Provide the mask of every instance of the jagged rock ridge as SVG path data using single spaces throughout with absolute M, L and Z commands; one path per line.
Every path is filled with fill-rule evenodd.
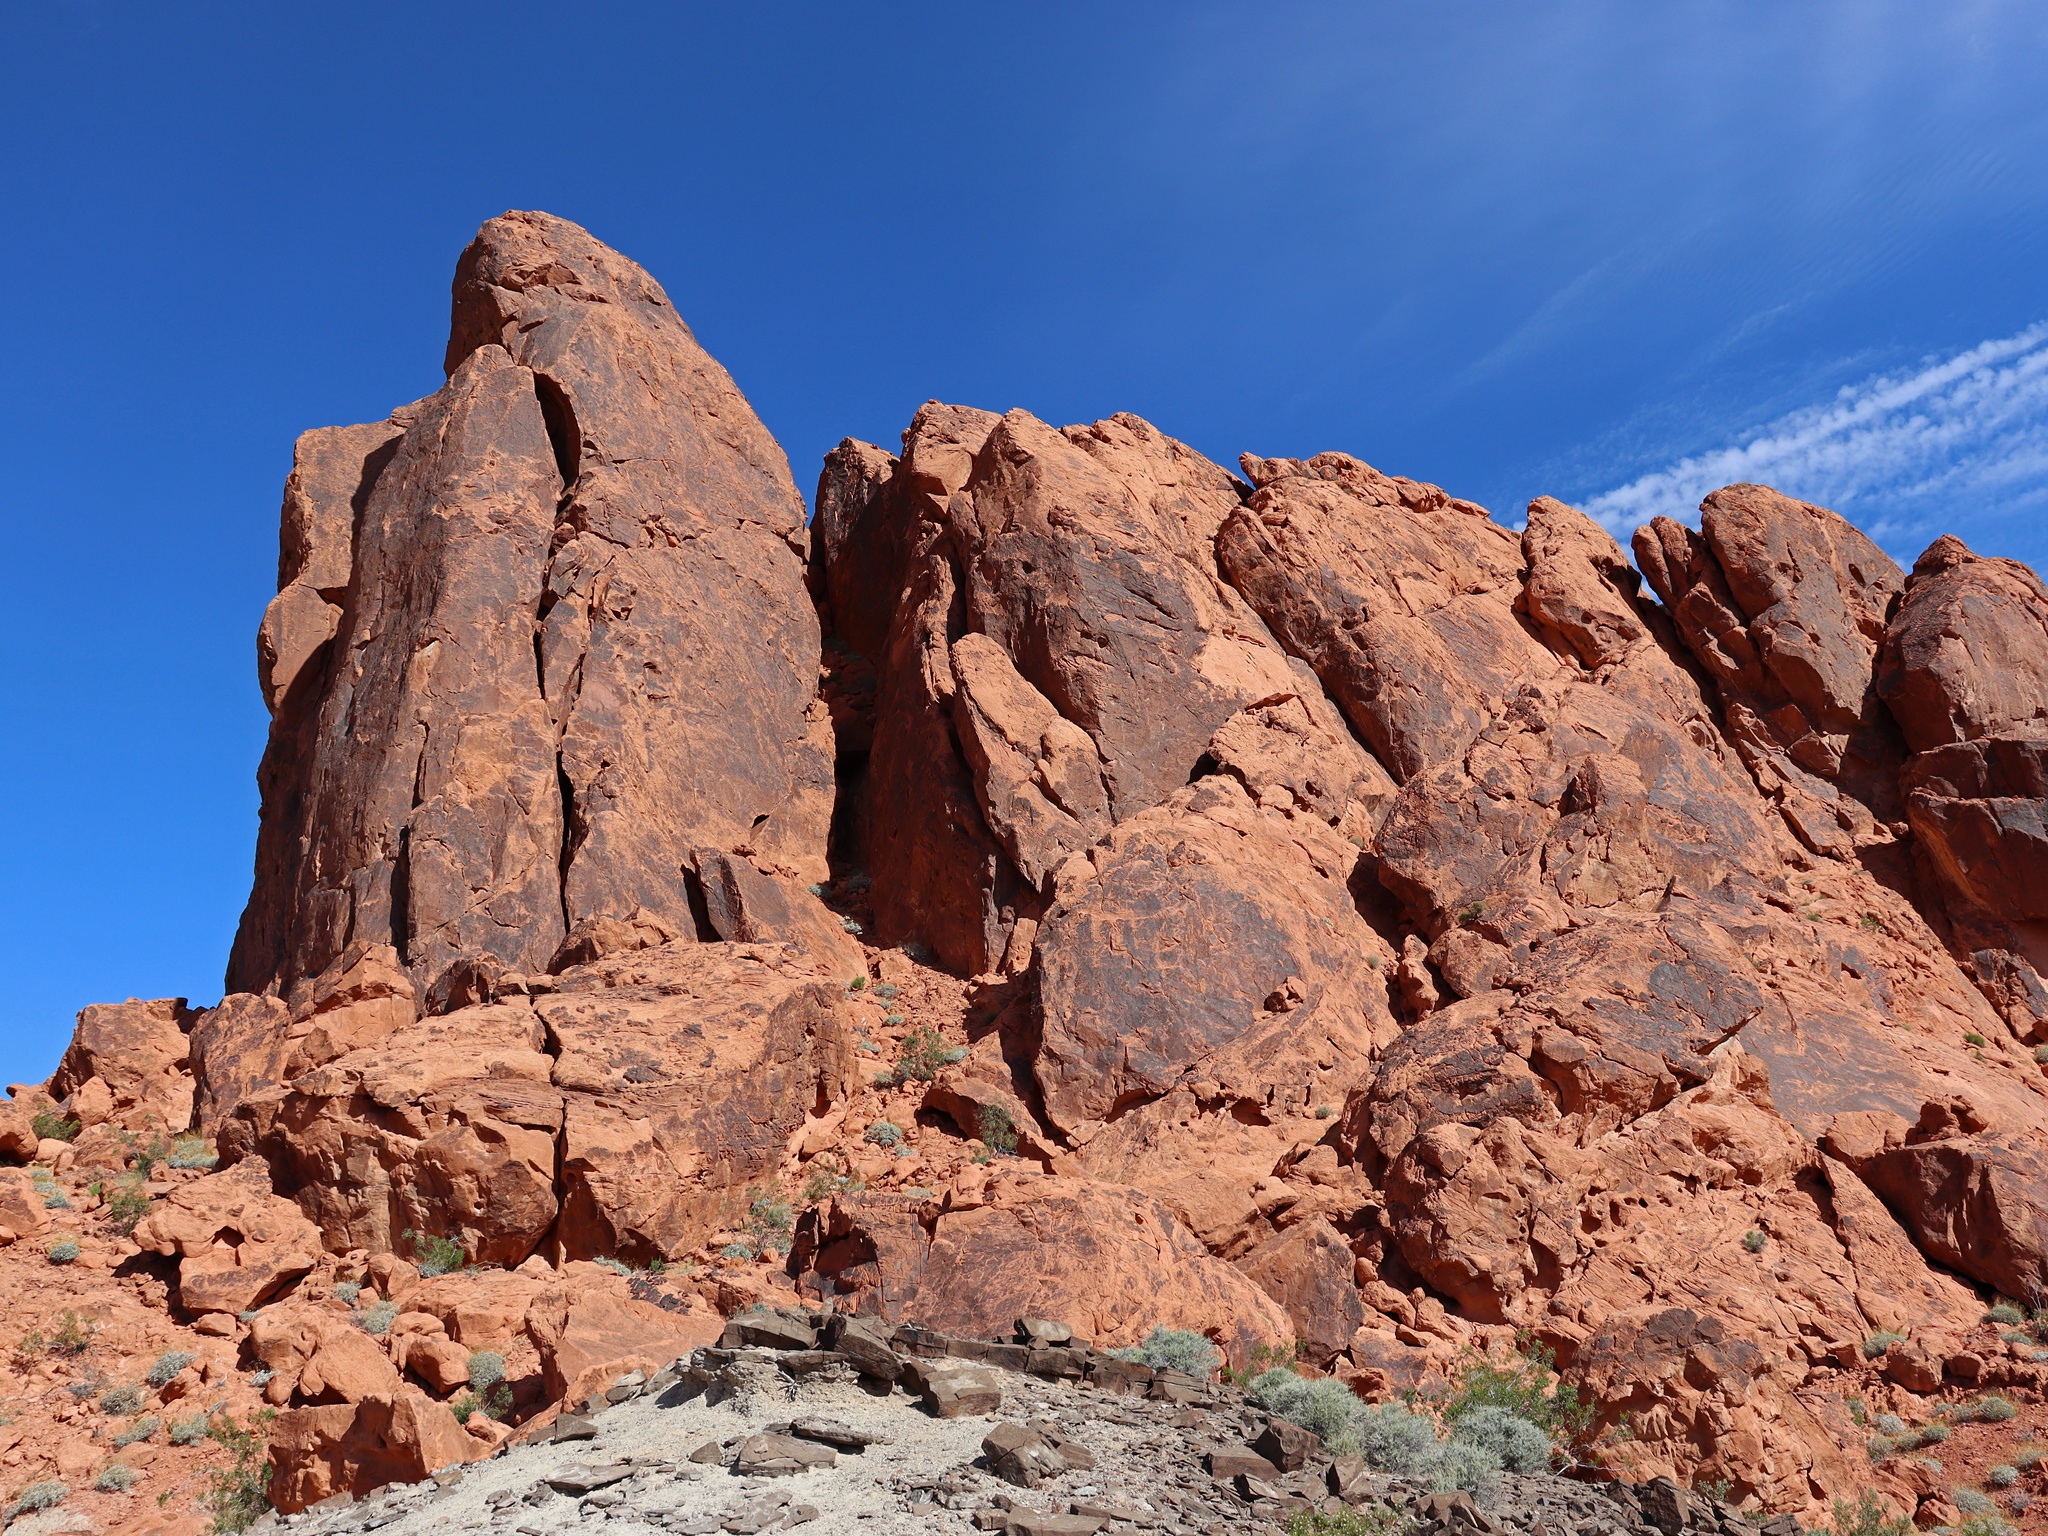
M 2048 966 L 2048 592 L 2030 571 L 1939 540 L 1907 577 L 1837 514 L 1749 485 L 1708 497 L 1698 533 L 1662 519 L 1635 535 L 1636 565 L 1582 513 L 1539 498 L 1518 537 L 1472 504 L 1337 453 L 1218 466 L 1133 415 L 1072 427 L 930 401 L 892 452 L 849 439 L 826 458 L 810 528 L 779 448 L 645 273 L 571 224 L 519 212 L 488 223 L 457 267 L 446 387 L 379 424 L 307 433 L 285 492 L 279 592 L 258 642 L 272 712 L 255 886 L 217 1009 L 134 1016 L 149 1072 L 117 1067 L 97 1015 L 50 1090 L 95 1125 L 190 1117 L 244 1173 L 259 1163 L 334 1254 L 378 1255 L 431 1232 L 504 1266 L 709 1261 L 703 1295 L 722 1305 L 773 1282 L 863 1309 L 982 1332 L 1013 1311 L 1068 1318 L 1105 1345 L 1184 1323 L 1245 1357 L 1286 1343 L 1371 1396 L 1431 1380 L 1456 1353 L 1533 1332 L 1597 1398 L 1612 1466 L 1722 1480 L 1763 1507 L 1799 1510 L 1870 1479 L 1842 1398 L 1984 1383 L 2038 1393 L 2040 1366 L 1964 1347 L 1991 1290 L 2031 1300 L 2048 1281 L 2043 1067 Z M 786 1269 L 723 1263 L 778 1185 L 805 1208 Z M 299 1261 L 283 1236 L 246 1263 L 260 1290 Z M 1869 1358 L 1865 1338 L 1912 1325 L 1912 1345 Z

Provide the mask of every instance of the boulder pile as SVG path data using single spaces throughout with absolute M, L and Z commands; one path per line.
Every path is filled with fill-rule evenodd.
M 1591 1407 L 1578 1455 L 1633 1486 L 1652 1526 L 1710 1484 L 1742 1520 L 1808 1516 L 1864 1492 L 1935 1522 L 1943 1489 L 1863 1449 L 1870 1414 L 1923 1423 L 1934 1402 L 1993 1390 L 2032 1405 L 2048 1383 L 2026 1315 L 2048 1288 L 2048 590 L 2029 569 L 1940 538 L 1907 573 L 1836 513 L 1751 484 L 1709 495 L 1697 530 L 1659 518 L 1623 548 L 1580 511 L 1539 497 L 1516 532 L 1475 504 L 1337 452 L 1218 465 L 1131 414 L 1076 426 L 928 401 L 892 450 L 848 439 L 825 458 L 811 518 L 778 444 L 648 273 L 566 220 L 517 212 L 487 222 L 457 265 L 444 387 L 377 423 L 308 432 L 284 491 L 279 580 L 257 647 L 270 715 L 254 885 L 217 1006 L 143 1000 L 86 1009 L 56 1075 L 0 1105 L 0 1152 L 88 1195 L 112 1278 L 141 1280 L 167 1325 L 230 1344 L 271 1407 L 270 1497 L 294 1509 L 459 1463 L 686 1349 L 790 1348 L 833 1370 L 889 1360 L 936 1411 L 998 1391 L 973 1375 L 1070 1355 L 1061 1341 L 994 1345 L 938 1378 L 892 1343 L 908 1323 L 984 1340 L 1016 1317 L 1058 1318 L 1105 1349 L 1191 1329 L 1240 1370 L 1284 1358 L 1371 1401 L 1436 1390 L 1469 1360 L 1547 1354 Z M 44 1265 L 57 1210 L 29 1174 L 0 1188 L 0 1263 Z M 1025 1422 L 990 1454 L 1029 1480 L 1066 1456 L 1060 1436 Z M 726 1317 L 776 1305 L 785 1335 L 718 1344 Z M 764 1427 L 749 1461 L 802 1461 L 816 1438 Z M 1093 1355 L 1060 1380 L 1146 1385 Z

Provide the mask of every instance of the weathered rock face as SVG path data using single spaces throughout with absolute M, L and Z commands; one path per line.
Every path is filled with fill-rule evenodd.
M 1980 559 L 1953 537 L 1943 537 L 1922 554 L 1884 638 L 1876 683 L 1914 754 L 1903 775 L 1907 817 L 1943 894 L 1956 948 L 1970 951 L 1973 977 L 2016 1034 L 2038 1039 L 2048 1030 L 2048 996 L 2039 969 L 2048 963 L 2048 701 L 2048 589 L 2034 573 L 2013 561 Z
M 557 991 L 430 1017 L 295 1076 L 288 1085 L 244 1097 L 219 1137 L 228 1156 L 263 1155 L 336 1251 L 400 1249 L 407 1230 L 453 1237 L 475 1261 L 516 1265 L 551 1235 L 556 1256 L 670 1257 L 700 1242 L 779 1161 L 791 1132 L 845 1092 L 853 1058 L 839 980 L 822 978 L 784 947 L 683 943 L 632 953 L 564 973 Z
M 1700 533 L 1660 520 L 1634 539 L 1653 603 L 1615 540 L 1570 506 L 1539 498 L 1518 537 L 1473 505 L 1340 454 L 1242 461 L 1242 481 L 1131 415 L 1076 427 L 928 402 L 893 455 L 849 439 L 826 459 L 810 533 L 779 450 L 647 275 L 561 220 L 516 213 L 487 224 L 457 271 L 446 387 L 377 424 L 307 434 L 285 492 L 279 585 L 258 645 L 272 721 L 255 887 L 220 1005 L 90 1008 L 49 1092 L 12 1095 L 0 1151 L 70 1169 L 118 1169 L 148 1126 L 214 1135 L 224 1171 L 175 1170 L 135 1240 L 179 1262 L 175 1299 L 215 1339 L 249 1326 L 279 1421 L 277 1490 L 287 1506 L 478 1455 L 505 1427 L 449 1428 L 471 1349 L 505 1351 L 523 1412 L 717 1336 L 721 1311 L 801 1300 L 985 1337 L 1037 1316 L 1111 1345 L 1191 1326 L 1246 1362 L 1258 1346 L 1288 1348 L 1371 1397 L 1424 1386 L 1528 1330 L 1596 1400 L 1600 1457 L 1632 1477 L 1723 1478 L 1767 1509 L 1809 1512 L 1872 1478 L 1843 1402 L 1898 1408 L 1955 1386 L 2048 1392 L 2048 1367 L 1988 1339 L 1981 1286 L 2030 1300 L 2048 1286 L 2048 1077 L 2029 1047 L 2048 1032 L 2048 590 L 2026 569 L 1938 541 L 1910 579 L 1836 514 L 1751 485 L 1708 497 Z M 51 1233 L 48 1174 L 0 1179 L 0 1248 Z M 381 1343 L 350 1321 L 344 1294 L 402 1303 Z M 1927 1519 L 1950 1508 L 1895 1465 L 1880 1486 Z M 436 1237 L 490 1268 L 422 1279 Z M 81 1122 L 78 1141 L 38 1138 L 44 1107 Z M 1873 1360 L 1873 1331 L 1912 1335 Z
M 1719 687 L 1730 736 L 1762 789 L 1808 848 L 1846 857 L 1899 815 L 1897 779 L 1901 756 L 1896 730 L 1877 698 L 1871 666 L 1903 577 L 1891 559 L 1837 514 L 1759 486 L 1738 484 L 1713 493 L 1703 504 L 1699 534 L 1663 517 L 1635 534 L 1637 563 L 1670 613 L 1684 642 Z
M 110 1122 L 128 1130 L 184 1131 L 193 1118 L 190 1033 L 198 1016 L 181 998 L 89 1006 L 79 1013 L 72 1041 L 47 1087 L 52 1097 L 70 1101 L 75 1117 L 88 1126 Z
M 1055 1317 L 1102 1346 L 1141 1342 L 1155 1326 L 1185 1327 L 1219 1340 L 1240 1363 L 1254 1347 L 1292 1337 L 1285 1313 L 1248 1278 L 1206 1252 L 1161 1203 L 1136 1191 L 1084 1180 L 999 1177 L 928 1210 L 902 1202 L 835 1201 L 806 1220 L 791 1262 L 835 1282 L 841 1293 L 894 1321 L 919 1321 L 944 1331 L 989 1338 L 1008 1331 L 1018 1317 Z
M 1245 458 L 1243 467 L 1259 491 L 1225 520 L 1215 546 L 1222 568 L 1290 652 L 1308 662 L 1359 735 L 1400 782 L 1459 753 L 1523 682 L 1556 675 L 1559 661 L 1524 629 L 1513 612 L 1521 581 L 1522 557 L 1516 538 L 1472 503 L 1454 500 L 1435 486 L 1391 478 L 1344 454 L 1325 453 L 1306 461 Z
M 1131 415 L 1057 431 L 1020 410 L 1001 417 L 932 403 L 917 414 L 898 461 L 849 441 L 828 462 L 819 495 L 824 600 L 835 637 L 873 664 L 877 680 L 861 822 L 881 941 L 919 940 L 968 973 L 994 970 L 1018 921 L 1042 913 L 1054 868 L 1116 824 L 1156 805 L 1193 775 L 1218 730 L 1245 708 L 1301 699 L 1304 680 L 1216 566 L 1214 535 L 1239 502 L 1239 487 L 1223 470 Z M 1316 787 L 1326 800 L 1374 776 L 1346 741 Z
M 802 580 L 802 506 L 779 450 L 649 277 L 574 226 L 544 215 L 513 213 L 486 225 L 458 267 L 446 388 L 377 428 L 337 430 L 303 443 L 285 508 L 285 588 L 266 623 L 266 689 L 280 709 L 266 766 L 257 883 L 229 971 L 231 991 L 288 995 L 353 944 L 391 944 L 429 1000 L 475 994 L 466 975 L 542 972 L 572 929 L 642 913 L 692 936 L 687 849 L 753 854 L 799 880 L 821 876 L 830 800 L 830 724 L 813 694 L 818 630 Z

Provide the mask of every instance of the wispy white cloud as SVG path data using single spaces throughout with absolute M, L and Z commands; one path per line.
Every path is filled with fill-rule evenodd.
M 1756 482 L 1841 511 L 1897 555 L 1918 552 L 1913 542 L 1930 531 L 2036 509 L 2048 500 L 2048 321 L 2011 336 L 1990 340 L 1950 357 L 1928 359 L 1913 370 L 1872 375 L 1842 388 L 1830 401 L 1795 410 L 1744 433 L 1732 445 L 1692 455 L 1588 499 L 1585 509 L 1620 537 L 1658 514 L 1696 524 L 1698 503 L 1712 490 L 1734 482 Z

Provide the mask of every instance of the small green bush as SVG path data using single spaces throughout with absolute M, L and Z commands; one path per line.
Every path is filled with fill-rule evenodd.
M 362 1282 L 354 1280 L 337 1282 L 334 1289 L 333 1295 L 345 1305 L 354 1306 L 361 1294 Z
M 1467 1355 L 1440 1410 L 1443 1421 L 1453 1427 L 1462 1416 L 1480 1407 L 1497 1407 L 1538 1427 L 1562 1448 L 1580 1444 L 1590 1435 L 1594 1406 L 1579 1390 L 1562 1382 L 1556 1374 L 1554 1353 L 1526 1333 L 1519 1338 L 1519 1353 L 1513 1365 L 1501 1366 L 1482 1356 Z
M 1426 1472 L 1434 1461 L 1438 1439 L 1436 1427 L 1428 1417 L 1401 1403 L 1385 1402 L 1364 1408 L 1356 1417 L 1353 1425 L 1359 1441 L 1359 1453 L 1372 1468 L 1397 1476 L 1414 1476 Z
M 966 1058 L 967 1050 L 963 1047 L 949 1046 L 937 1030 L 926 1027 L 912 1030 L 903 1043 L 893 1072 L 888 1075 L 891 1087 L 910 1081 L 931 1082 L 942 1068 Z
M 1993 1500 L 1981 1491 L 1970 1488 L 1959 1488 L 1954 1491 L 1954 1502 L 1959 1511 L 1967 1515 L 1985 1514 L 1995 1507 Z
M 2038 1063 L 2048 1064 L 2048 1044 L 2041 1044 L 2034 1047 L 2031 1054 L 2033 1059 Z
M 1751 1228 L 1743 1237 L 1742 1244 L 1745 1249 L 1752 1254 L 1760 1254 L 1767 1244 L 1767 1236 L 1761 1229 Z
M 378 1336 L 386 1335 L 401 1310 L 397 1301 L 378 1301 L 368 1307 L 358 1308 L 354 1314 L 355 1321 L 365 1332 Z
M 219 1159 L 218 1153 L 212 1150 L 202 1137 L 180 1137 L 174 1141 L 165 1161 L 170 1168 L 211 1170 L 217 1166 Z
M 142 1407 L 145 1395 L 139 1386 L 130 1384 L 109 1389 L 101 1396 L 100 1407 L 103 1412 L 114 1415 L 132 1414 Z
M 885 999 L 892 999 L 899 995 L 900 989 L 895 983 L 883 982 L 875 985 L 872 989 L 875 996 Z
M 1832 1536 L 1914 1536 L 1914 1526 L 1910 1519 L 1892 1516 L 1881 1498 L 1873 1490 L 1865 1489 L 1855 1503 L 1842 1496 L 1834 1501 L 1834 1524 Z
M 232 1458 L 228 1466 L 208 1469 L 209 1489 L 205 1502 L 215 1517 L 215 1530 L 225 1533 L 240 1533 L 270 1510 L 267 1426 L 276 1417 L 273 1409 L 261 1410 L 250 1427 L 238 1426 L 224 1413 L 210 1423 L 208 1435 L 227 1450 Z
M 1876 1428 L 1879 1433 L 1894 1437 L 1901 1437 L 1908 1433 L 1907 1425 L 1899 1416 L 1889 1413 L 1881 1413 L 1876 1420 Z
M 205 1415 L 201 1414 L 173 1421 L 168 1432 L 169 1442 L 175 1446 L 188 1446 L 196 1444 L 207 1437 L 207 1420 Z
M 124 1493 L 132 1488 L 137 1479 L 137 1474 L 134 1468 L 123 1463 L 115 1462 L 102 1470 L 95 1480 L 93 1487 L 101 1492 Z
M 1862 1353 L 1866 1359 L 1879 1359 L 1894 1345 L 1905 1342 L 1905 1335 L 1889 1330 L 1879 1330 L 1866 1337 L 1861 1346 Z
M 1469 1441 L 1488 1450 L 1506 1471 L 1522 1474 L 1531 1474 L 1550 1471 L 1554 1450 L 1550 1435 L 1537 1425 L 1500 1407 L 1482 1406 L 1470 1411 L 1456 1421 L 1452 1438 Z
M 1013 1117 L 1006 1106 L 1000 1103 L 988 1103 L 980 1109 L 978 1119 L 980 1138 L 991 1153 L 1007 1156 L 1015 1153 L 1019 1141 Z
M 65 1117 L 52 1111 L 37 1111 L 32 1117 L 32 1128 L 38 1140 L 48 1140 L 73 1141 L 80 1133 L 83 1124 L 78 1120 Z
M 1354 1454 L 1361 1442 L 1353 1425 L 1361 1406 L 1357 1398 L 1343 1382 L 1330 1378 L 1306 1379 L 1287 1367 L 1276 1367 L 1254 1378 L 1247 1391 L 1251 1401 L 1275 1416 L 1318 1434 L 1327 1450 L 1335 1454 Z
M 70 1210 L 75 1208 L 69 1198 L 61 1191 L 54 1191 L 45 1197 L 44 1202 L 45 1209 L 60 1210 Z
M 1954 1536 L 2018 1536 L 2017 1527 L 1990 1511 L 1967 1517 L 1954 1531 Z
M 734 1242 L 726 1245 L 720 1250 L 721 1257 L 730 1260 L 751 1260 L 757 1256 L 757 1252 L 751 1244 Z
M 2014 1403 L 2001 1395 L 1990 1394 L 1960 1405 L 1953 1410 L 1952 1417 L 1957 1422 L 2001 1423 L 2015 1418 L 2019 1411 Z
M 1966 1032 L 1963 1038 L 1967 1044 L 1980 1049 L 1985 1046 L 1987 1042 L 1984 1036 L 1975 1032 Z
M 1465 1491 L 1483 1502 L 1492 1500 L 1502 1470 L 1499 1460 L 1488 1447 L 1455 1436 L 1440 1445 L 1430 1475 L 1432 1486 L 1439 1492 Z
M 902 1129 L 889 1121 L 878 1121 L 870 1126 L 863 1137 L 865 1141 L 881 1147 L 893 1147 L 902 1140 Z
M 117 1449 L 150 1439 L 161 1426 L 161 1420 L 155 1416 L 148 1416 L 135 1421 L 113 1436 L 111 1442 Z
M 470 1355 L 468 1363 L 468 1378 L 471 1388 L 481 1393 L 506 1379 L 506 1358 L 498 1351 L 478 1351 Z
M 1476 923 L 1483 917 L 1485 910 L 1484 901 L 1474 901 L 1459 911 L 1456 918 L 1461 926 L 1470 926 Z
M 172 1381 L 198 1358 L 195 1353 L 187 1351 L 167 1351 L 159 1356 L 146 1375 L 146 1379 L 151 1386 L 161 1388 Z
M 1984 1477 L 1987 1485 L 1994 1488 L 2006 1488 L 2016 1483 L 2020 1475 L 2019 1471 L 2015 1466 L 2008 1464 L 2000 1464 L 1989 1469 Z
M 39 1480 L 26 1486 L 17 1497 L 12 1510 L 16 1514 L 52 1508 L 63 1503 L 70 1491 L 67 1485 L 58 1480 Z
M 64 1265 L 74 1262 L 80 1256 L 81 1250 L 80 1246 L 75 1240 L 63 1239 L 51 1245 L 46 1252 L 47 1261 L 54 1265 Z
M 1205 1380 L 1214 1374 L 1222 1361 L 1222 1355 L 1208 1339 L 1193 1331 L 1156 1327 L 1142 1344 L 1110 1351 L 1113 1355 L 1158 1369 L 1171 1369 Z
M 635 1272 L 631 1266 L 616 1258 L 608 1256 L 598 1256 L 591 1261 L 624 1277 L 631 1277 Z
M 1284 1528 L 1285 1536 L 1394 1536 L 1408 1524 L 1408 1516 L 1385 1503 L 1375 1503 L 1361 1508 L 1328 1513 L 1310 1511 L 1298 1513 L 1289 1518 Z
M 131 1175 L 118 1180 L 106 1193 L 106 1218 L 123 1235 L 131 1234 L 134 1228 L 148 1213 L 152 1203 L 141 1178 Z
M 2020 1308 L 2009 1302 L 2001 1301 L 1992 1306 L 1985 1312 L 1983 1320 L 2008 1327 L 2018 1327 L 2026 1321 L 2025 1315 Z
M 422 1234 L 407 1228 L 402 1236 L 413 1248 L 415 1266 L 422 1277 L 433 1277 L 453 1273 L 465 1267 L 467 1254 L 459 1243 L 450 1238 L 435 1234 Z

